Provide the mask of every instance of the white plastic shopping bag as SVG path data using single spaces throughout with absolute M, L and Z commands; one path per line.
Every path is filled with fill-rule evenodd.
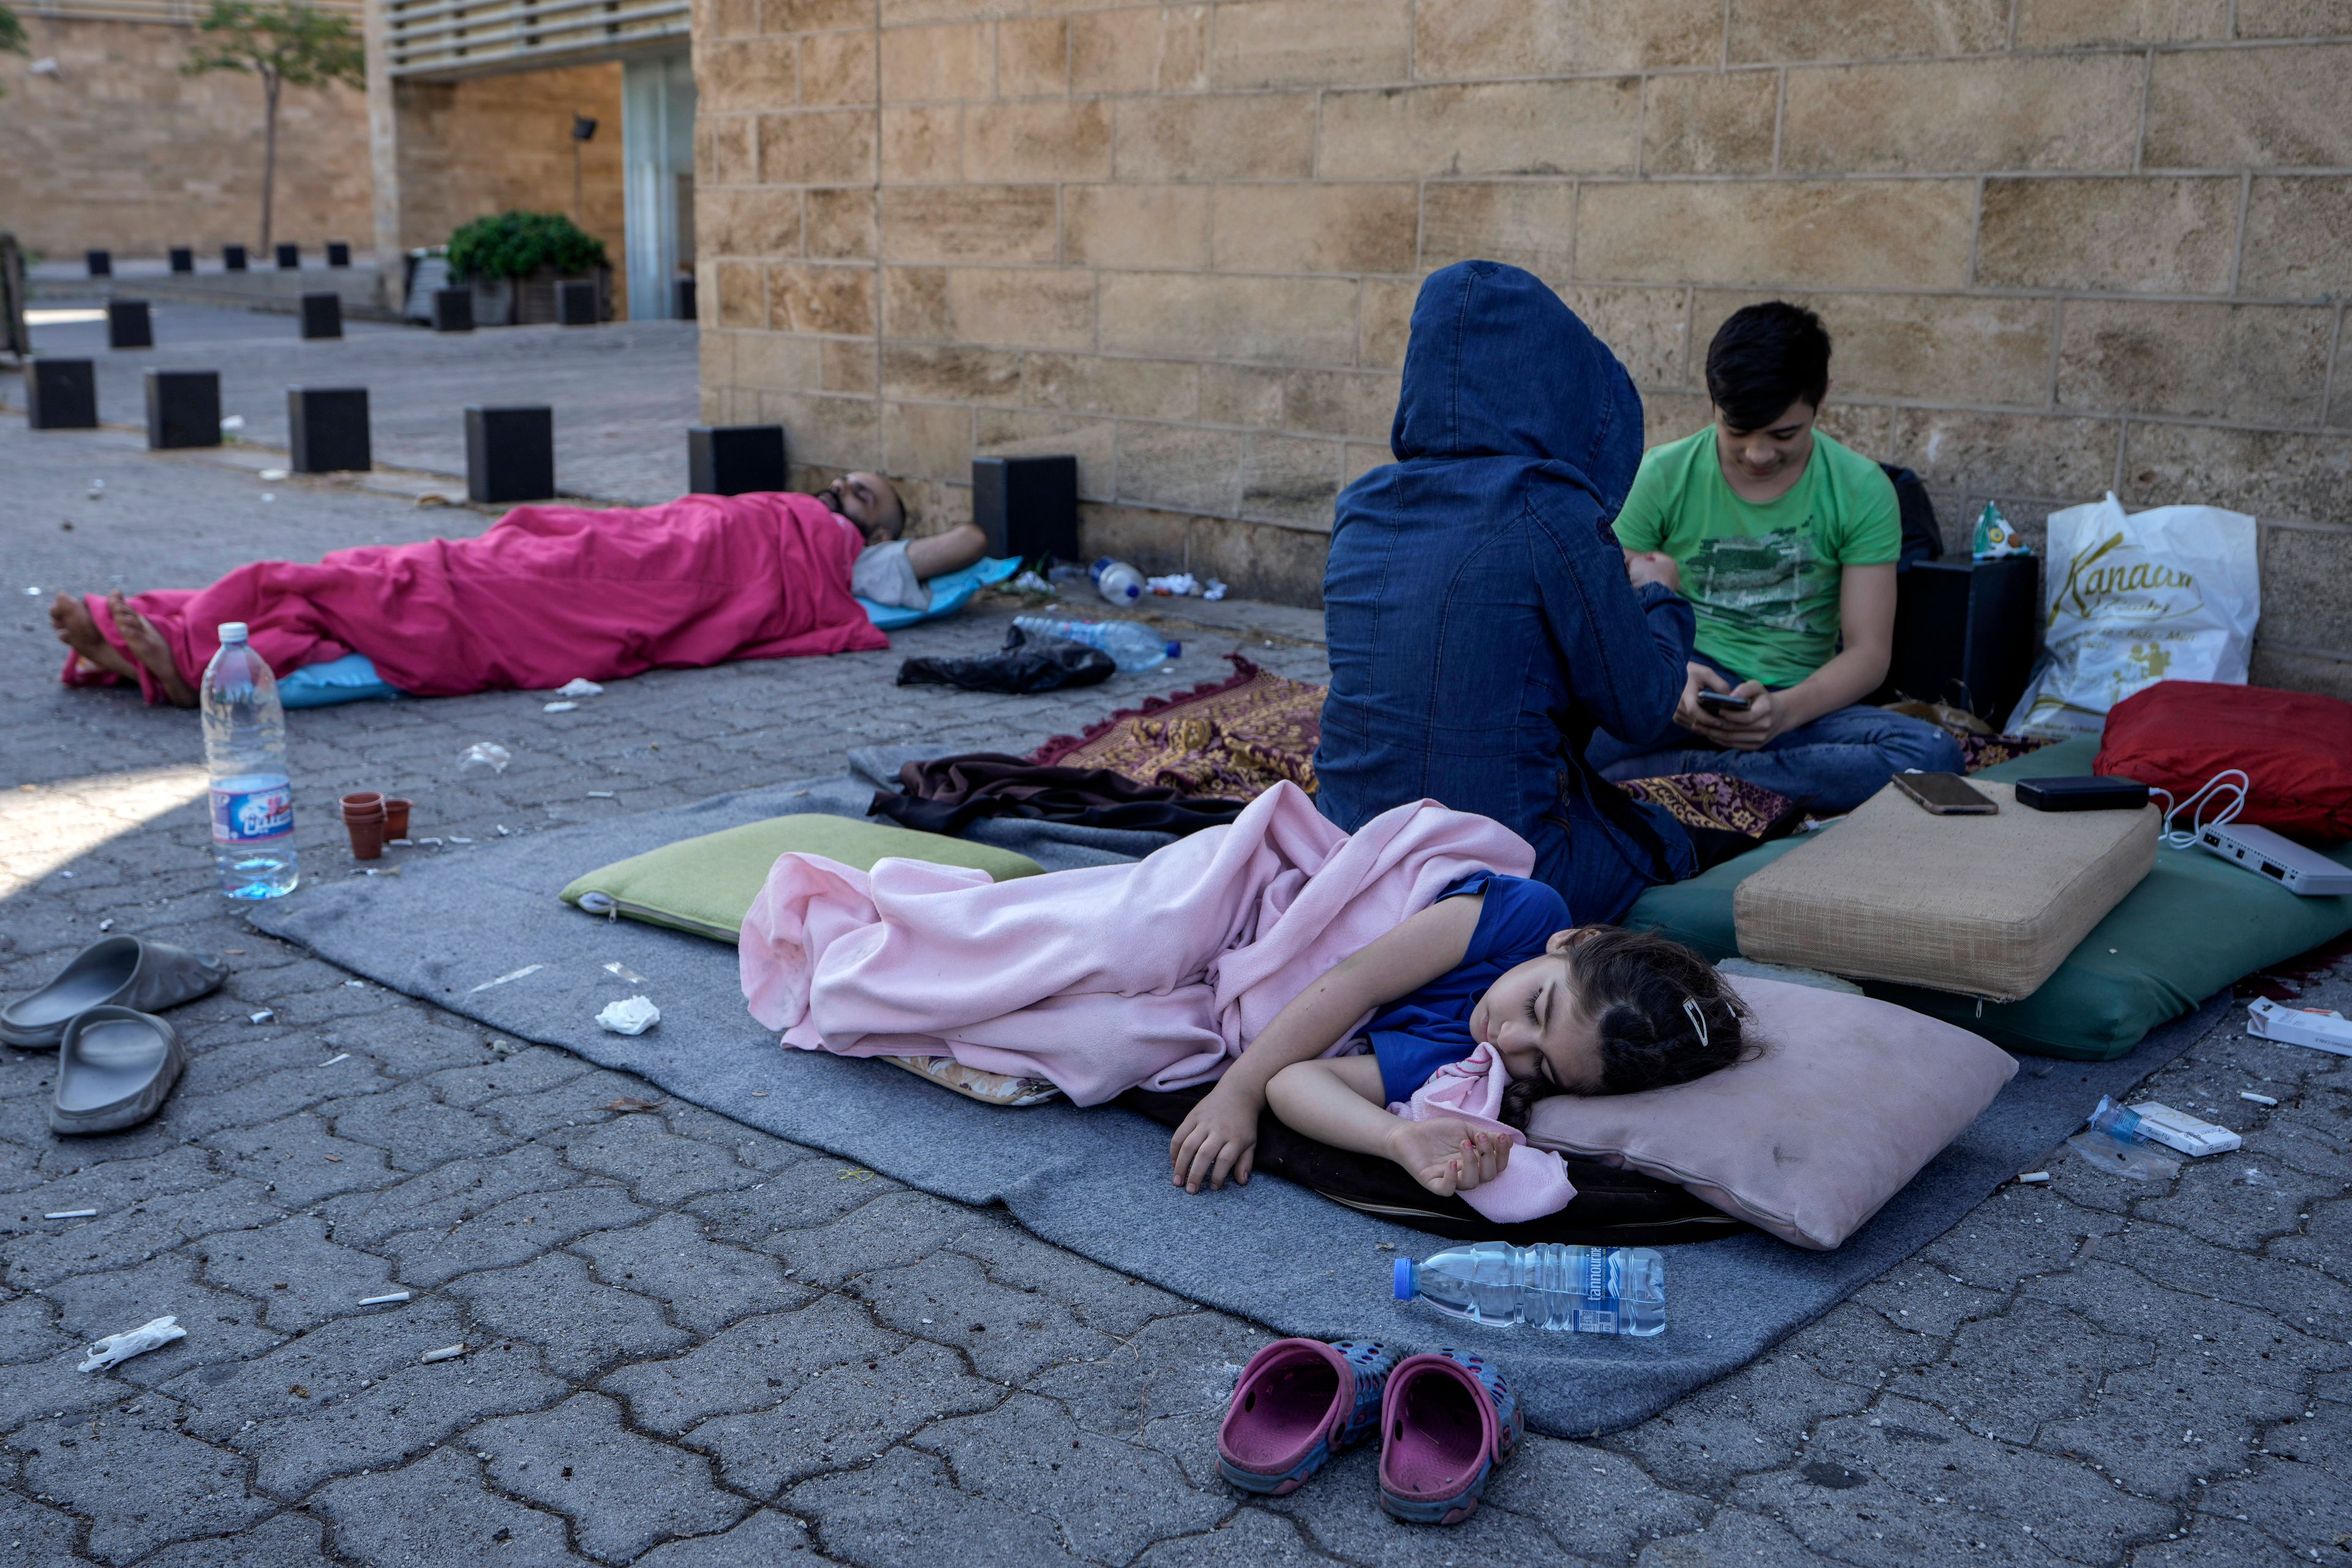
M 2045 640 L 2049 658 L 2026 689 L 2008 723 L 2009 731 L 2063 737 L 2099 734 L 2113 705 L 2165 678 L 2244 684 L 2260 608 L 2256 521 L 2246 515 L 2207 506 L 2168 506 L 2127 515 L 2112 491 L 2101 502 L 2059 510 L 2048 519 Z

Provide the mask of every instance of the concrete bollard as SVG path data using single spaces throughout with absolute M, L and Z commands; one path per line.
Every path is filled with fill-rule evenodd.
M 551 409 L 546 406 L 489 407 L 469 405 L 465 411 L 468 498 L 484 505 L 548 499 L 555 493 Z
M 324 339 L 340 339 L 343 336 L 340 294 L 331 292 L 306 292 L 300 296 L 300 337 L 305 340 Z
M 244 272 L 249 269 L 248 253 L 246 246 L 230 244 L 223 247 L 224 269 L 230 272 Z
M 104 249 L 90 249 L 86 251 L 86 264 L 89 277 L 93 278 L 111 277 L 112 273 L 110 252 Z
M 98 426 L 94 362 L 88 359 L 63 360 L 35 356 L 26 364 L 27 426 L 32 429 L 93 429 Z
M 471 331 L 475 329 L 472 289 L 466 287 L 435 289 L 432 297 L 432 328 L 438 332 Z
M 275 247 L 276 265 L 280 269 L 298 269 L 300 264 L 299 245 L 292 243 L 279 243 Z
M 329 242 L 325 247 L 328 267 L 331 268 L 348 268 L 351 265 L 351 247 L 347 242 Z
M 595 281 L 589 279 L 558 280 L 555 286 L 558 323 L 566 326 L 595 325 L 598 316 Z
M 987 534 L 990 555 L 1029 558 L 1047 552 L 1066 561 L 1078 560 L 1076 458 L 1073 455 L 974 458 L 972 462 L 973 521 Z
M 114 299 L 107 303 L 109 347 L 115 350 L 146 348 L 153 346 L 152 321 L 149 305 L 146 300 Z
M 674 279 L 672 294 L 672 316 L 674 320 L 691 321 L 698 319 L 698 304 L 697 283 L 695 279 L 688 277 Z
M 787 489 L 786 435 L 781 424 L 688 427 L 689 493 L 728 496 L 748 493 L 782 491 Z
M 289 467 L 294 472 L 311 473 L 368 469 L 373 468 L 367 392 L 364 388 L 310 388 L 288 387 L 288 416 L 290 454 Z
M 150 369 L 144 374 L 149 449 L 152 450 L 216 447 L 222 444 L 220 381 L 218 372 Z
M 168 252 L 170 269 L 173 274 L 191 274 L 195 270 L 193 247 L 172 247 Z

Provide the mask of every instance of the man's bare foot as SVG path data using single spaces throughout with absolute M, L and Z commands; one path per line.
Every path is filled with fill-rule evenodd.
M 138 676 L 133 663 L 104 637 L 80 596 L 60 592 L 49 605 L 49 616 L 58 640 L 69 648 L 84 665 L 135 682 Z
M 147 619 L 129 605 L 127 599 L 119 590 L 110 594 L 108 605 L 116 627 L 134 658 L 150 671 L 172 705 L 191 709 L 196 706 L 196 691 L 179 675 L 165 640 Z

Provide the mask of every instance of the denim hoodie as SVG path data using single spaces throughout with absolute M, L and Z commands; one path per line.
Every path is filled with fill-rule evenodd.
M 1537 847 L 1537 876 L 1560 890 L 1577 921 L 1614 921 L 1643 886 L 1691 873 L 1690 840 L 1666 814 L 1638 805 L 1585 765 L 1580 752 L 1594 728 L 1648 741 L 1669 729 L 1692 646 L 1694 614 L 1683 599 L 1654 585 L 1633 588 L 1608 524 L 1624 500 L 1643 451 L 1640 396 L 1616 358 L 1539 279 L 1514 267 L 1475 260 L 1446 267 L 1423 282 L 1413 314 L 1391 446 L 1397 461 L 1361 477 L 1339 496 L 1324 588 L 1332 679 L 1316 763 L 1321 810 L 1349 831 L 1384 810 L 1423 796 L 1505 823 Z

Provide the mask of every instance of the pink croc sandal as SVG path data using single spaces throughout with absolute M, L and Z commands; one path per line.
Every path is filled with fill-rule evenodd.
M 1524 1424 L 1509 1385 L 1479 1356 L 1451 1350 L 1411 1356 L 1397 1364 L 1389 1378 L 1381 1411 L 1382 1451 L 1379 1472 L 1382 1508 L 1406 1522 L 1455 1524 L 1466 1520 L 1475 1510 L 1496 1467 L 1507 1458 L 1523 1435 Z
M 1381 1417 L 1382 1391 L 1395 1357 L 1375 1342 L 1280 1340 L 1260 1350 L 1244 1369 L 1218 1436 L 1218 1472 L 1230 1483 L 1250 1492 L 1279 1496 L 1293 1492 L 1336 1452 L 1370 1436 Z

